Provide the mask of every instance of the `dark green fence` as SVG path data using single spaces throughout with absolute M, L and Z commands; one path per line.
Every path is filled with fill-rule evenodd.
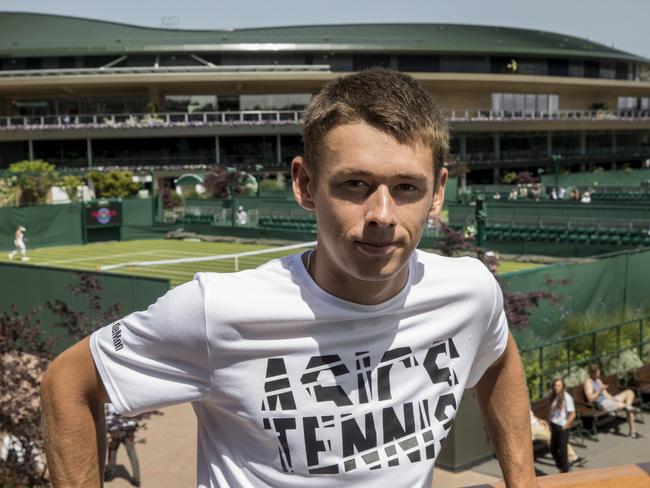
M 86 297 L 73 293 L 71 287 L 79 284 L 79 272 L 66 269 L 11 263 L 0 263 L 0 310 L 7 313 L 14 304 L 21 313 L 26 313 L 37 307 L 44 307 L 39 315 L 45 330 L 50 334 L 58 334 L 51 326 L 55 318 L 45 307 L 48 301 L 61 300 L 77 311 L 90 312 Z M 93 272 L 83 272 L 97 279 L 102 288 L 102 306 L 106 307 L 116 303 L 121 304 L 123 314 L 144 309 L 169 290 L 170 282 L 166 279 Z
M 13 249 L 13 244 L 16 228 L 21 225 L 27 228 L 26 235 L 28 248 L 33 247 L 82 244 L 81 204 L 65 204 L 63 205 L 42 205 L 16 208 L 12 207 L 0 208 L 0 250 L 6 250 Z
M 520 352 L 527 371 L 527 380 L 533 396 L 543 397 L 549 381 L 558 376 L 566 376 L 576 369 L 585 368 L 591 363 L 599 363 L 614 356 L 618 357 L 623 351 L 634 350 L 642 361 L 646 358 L 646 354 L 650 354 L 648 348 L 650 344 L 650 316 L 648 316 L 608 326 L 543 344 L 539 346 L 524 349 Z
M 503 288 L 510 292 L 527 292 L 537 290 L 550 291 L 561 300 L 557 303 L 540 301 L 540 306 L 531 312 L 531 326 L 525 331 L 516 333 L 521 346 L 525 347 L 542 337 L 544 341 L 563 336 L 563 320 L 567 315 L 590 313 L 595 316 L 615 313 L 638 309 L 641 313 L 650 306 L 648 291 L 650 287 L 650 249 L 642 249 L 601 256 L 582 263 L 563 263 L 511 273 L 504 273 L 500 278 Z

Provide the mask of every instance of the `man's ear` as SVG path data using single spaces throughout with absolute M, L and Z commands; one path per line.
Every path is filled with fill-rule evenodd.
M 447 169 L 443 167 L 440 172 L 439 179 L 433 198 L 432 204 L 431 208 L 429 212 L 429 218 L 434 218 L 438 216 L 443 207 L 444 203 L 445 187 L 448 175 Z
M 311 190 L 313 184 L 311 173 L 306 166 L 305 159 L 301 156 L 296 156 L 292 161 L 291 167 L 292 181 L 292 187 L 295 199 L 301 207 L 307 210 L 313 210 L 315 206 Z

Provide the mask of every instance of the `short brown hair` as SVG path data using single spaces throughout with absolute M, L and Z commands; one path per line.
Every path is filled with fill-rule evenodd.
M 413 77 L 396 71 L 380 68 L 374 68 L 329 81 L 312 100 L 304 114 L 303 138 L 306 164 L 318 165 L 325 137 L 332 130 L 341 125 L 357 122 L 364 122 L 387 133 L 403 144 L 421 143 L 431 148 L 433 157 L 435 186 L 437 187 L 441 168 L 447 157 L 449 149 L 449 132 L 447 124 L 439 108 L 432 98 Z
M 594 363 L 593 363 L 589 365 L 588 370 L 589 375 L 593 375 L 597 372 L 600 371 L 600 367 L 598 364 Z

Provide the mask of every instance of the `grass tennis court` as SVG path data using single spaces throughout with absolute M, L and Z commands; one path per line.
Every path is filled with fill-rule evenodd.
M 136 240 L 132 241 L 95 243 L 83 245 L 28 249 L 29 264 L 51 266 L 72 269 L 97 271 L 100 266 L 123 264 L 134 262 L 151 261 L 233 254 L 272 248 L 266 245 L 227 243 L 220 243 L 180 240 Z M 256 256 L 248 256 L 215 261 L 190 262 L 147 266 L 126 266 L 107 272 L 166 278 L 170 279 L 172 287 L 189 280 L 197 272 L 203 271 L 220 272 L 230 272 L 256 267 L 274 258 L 300 252 L 299 248 Z M 535 264 L 503 261 L 500 266 L 500 272 L 515 271 L 539 266 Z M 8 255 L 2 254 L 0 261 L 8 261 Z

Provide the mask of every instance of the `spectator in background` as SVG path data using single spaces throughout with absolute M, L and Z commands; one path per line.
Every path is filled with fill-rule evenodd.
M 564 473 L 569 472 L 570 466 L 568 456 L 568 447 L 569 429 L 576 416 L 574 401 L 571 396 L 567 393 L 563 379 L 557 378 L 553 381 L 549 419 L 551 431 L 551 453 L 558 469 Z
M 590 192 L 587 191 L 583 193 L 580 199 L 580 203 L 588 204 L 591 203 L 591 197 Z
M 531 409 L 530 414 L 532 437 L 533 442 L 537 440 L 543 442 L 550 451 L 551 441 L 551 429 L 547 421 L 537 418 Z M 588 460 L 587 458 L 578 456 L 571 444 L 567 444 L 567 454 L 568 460 L 571 465 L 584 465 Z
M 112 404 L 108 403 L 106 406 L 106 419 L 108 439 L 108 461 L 104 471 L 104 480 L 109 481 L 113 480 L 115 476 L 117 450 L 122 443 L 125 445 L 133 473 L 131 477 L 130 481 L 133 486 L 140 486 L 140 479 L 139 464 L 137 454 L 135 450 L 134 440 L 137 423 L 135 420 L 120 415 Z
M 554 200 L 558 200 L 558 194 L 555 187 L 553 187 L 551 191 L 551 199 Z
M 243 206 L 239 206 L 237 210 L 236 217 L 236 221 L 238 225 L 247 225 L 248 223 L 248 215 Z
M 518 196 L 518 192 L 515 186 L 510 192 L 508 196 L 508 200 L 517 200 Z
M 495 200 L 500 200 L 501 198 L 501 193 L 497 191 L 493 193 L 492 199 Z
M 613 396 L 607 391 L 609 387 L 600 380 L 600 367 L 596 364 L 591 364 L 588 369 L 589 377 L 584 384 L 584 393 L 587 401 L 595 403 L 598 408 L 610 412 L 618 410 L 625 410 L 626 412 L 629 429 L 629 436 L 633 438 L 638 438 L 640 437 L 635 428 L 635 420 L 634 413 L 640 410 L 632 406 L 635 396 L 633 390 L 627 389 Z
M 566 198 L 566 194 L 567 192 L 566 188 L 562 187 L 559 188 L 558 197 L 560 199 L 564 199 Z

